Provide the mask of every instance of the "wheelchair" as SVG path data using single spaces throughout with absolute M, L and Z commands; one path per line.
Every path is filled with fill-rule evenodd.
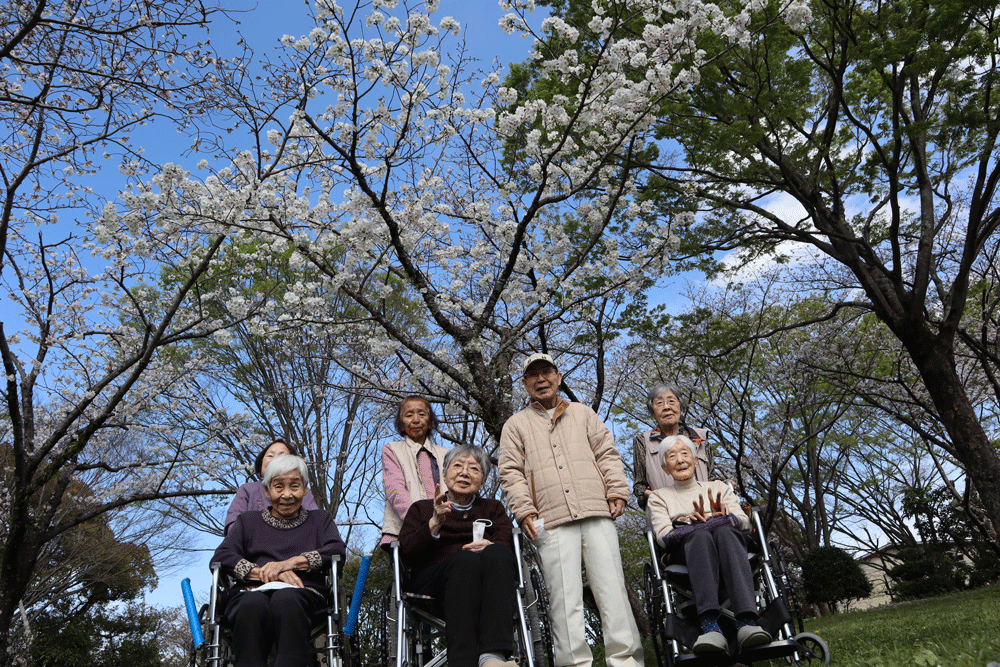
M 751 521 L 757 537 L 749 553 L 760 620 L 759 625 L 775 639 L 771 643 L 734 653 L 736 626 L 734 614 L 727 607 L 728 600 L 723 602 L 719 623 L 731 647 L 729 652 L 707 653 L 694 653 L 690 649 L 701 632 L 686 566 L 675 564 L 661 566 L 664 553 L 657 543 L 653 531 L 647 528 L 646 535 L 652 561 L 644 566 L 644 595 L 647 614 L 654 631 L 652 639 L 658 667 L 747 664 L 760 661 L 781 660 L 798 665 L 829 665 L 830 649 L 819 635 L 803 632 L 801 616 L 790 586 L 784 585 L 787 580 L 781 559 L 772 554 L 765 539 L 757 507 L 751 510 Z M 795 632 L 793 610 L 797 615 L 799 632 Z
M 335 556 L 331 565 L 325 573 L 325 585 L 328 590 L 326 608 L 314 621 L 309 640 L 316 649 L 313 667 L 350 667 L 352 654 L 349 639 L 342 633 L 342 625 L 346 616 L 342 610 L 343 593 L 339 581 L 339 556 Z M 204 629 L 205 643 L 192 654 L 191 667 L 233 667 L 234 661 L 232 630 L 228 626 L 219 603 L 221 596 L 235 581 L 219 563 L 211 563 L 213 580 L 208 603 L 202 606 L 199 616 Z
M 447 662 L 447 651 L 444 640 L 445 625 L 438 601 L 428 597 L 406 592 L 405 588 L 408 572 L 399 555 L 398 543 L 392 543 L 391 548 L 394 582 L 383 594 L 383 611 L 380 628 L 382 661 L 383 667 L 439 667 Z M 537 566 L 527 562 L 518 527 L 514 526 L 514 554 L 517 565 L 516 616 L 514 620 L 514 653 L 511 657 L 523 667 L 544 667 L 553 665 L 551 633 L 549 624 L 547 592 Z

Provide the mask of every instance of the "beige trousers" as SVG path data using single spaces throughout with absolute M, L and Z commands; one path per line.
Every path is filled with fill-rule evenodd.
M 602 626 L 607 667 L 643 667 L 643 648 L 626 592 L 618 538 L 614 522 L 609 518 L 596 517 L 573 521 L 548 530 L 546 537 L 535 541 L 550 600 L 549 612 L 554 646 L 554 660 L 556 667 L 590 667 L 593 657 L 586 640 L 583 598 L 582 563 L 586 568 L 589 583 L 598 607 Z

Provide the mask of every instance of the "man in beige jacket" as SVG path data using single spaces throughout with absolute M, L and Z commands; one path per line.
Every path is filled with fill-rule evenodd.
M 556 667 L 589 667 L 593 657 L 586 640 L 584 624 L 582 566 L 586 567 L 589 583 L 599 609 L 604 636 L 606 662 L 611 667 L 643 667 L 643 648 L 627 597 L 617 534 L 613 520 L 622 514 L 630 491 L 613 437 L 598 416 L 585 404 L 564 401 L 557 393 L 563 379 L 550 355 L 535 353 L 524 361 L 522 381 L 531 400 L 529 406 L 512 416 L 504 425 L 500 442 L 499 475 L 508 506 L 525 535 L 535 543 L 550 596 L 550 614 Z

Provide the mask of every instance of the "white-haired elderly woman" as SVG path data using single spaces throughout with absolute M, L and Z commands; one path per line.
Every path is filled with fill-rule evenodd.
M 700 481 L 695 479 L 696 451 L 694 443 L 686 435 L 664 437 L 660 451 L 660 465 L 664 472 L 673 478 L 673 485 L 654 490 L 648 498 L 656 540 L 665 548 L 672 562 L 687 564 L 702 632 L 693 646 L 695 652 L 728 651 L 728 644 L 718 625 L 720 577 L 731 600 L 737 623 L 737 639 L 739 650 L 771 642 L 771 636 L 758 625 L 759 619 L 755 600 L 752 575 L 748 560 L 746 531 L 750 529 L 750 522 L 731 486 L 724 481 Z
M 506 662 L 512 652 L 513 620 L 515 609 L 516 565 L 513 554 L 512 524 L 502 503 L 494 499 L 484 499 L 477 494 L 490 472 L 490 461 L 481 447 L 461 445 L 449 450 L 443 461 L 444 487 L 434 498 L 415 501 L 407 512 L 399 536 L 400 555 L 412 570 L 409 591 L 438 598 L 443 604 L 446 627 L 448 663 L 450 667 L 517 667 L 514 662 Z M 474 527 L 477 523 L 484 527 L 483 536 L 475 540 Z
M 663 472 L 659 462 L 661 445 L 664 438 L 677 435 L 686 435 L 696 445 L 696 479 L 704 481 L 710 476 L 711 456 L 706 430 L 688 427 L 684 420 L 687 410 L 687 402 L 683 399 L 681 390 L 676 384 L 661 382 L 654 385 L 648 390 L 646 404 L 649 414 L 656 422 L 656 427 L 635 436 L 633 443 L 634 484 L 633 489 L 639 508 L 646 509 L 651 490 L 673 485 L 673 479 Z M 647 524 L 651 518 L 647 509 Z
M 307 489 L 308 472 L 305 461 L 298 456 L 280 455 L 271 460 L 264 474 L 263 482 L 270 505 L 262 510 L 241 512 L 211 560 L 220 563 L 236 577 L 237 583 L 222 602 L 225 616 L 233 630 L 236 667 L 265 667 L 272 647 L 277 646 L 275 667 L 302 667 L 309 662 L 309 638 L 313 617 L 326 606 L 323 575 L 335 555 L 344 556 L 347 549 L 329 512 L 305 509 L 302 505 Z M 254 590 L 266 584 L 265 590 Z

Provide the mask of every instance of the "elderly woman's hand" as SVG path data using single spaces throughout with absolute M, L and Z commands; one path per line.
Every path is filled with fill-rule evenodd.
M 256 567 L 251 570 L 247 577 L 248 579 L 260 581 L 263 583 L 268 583 L 274 581 L 285 581 L 280 577 L 284 573 L 290 572 L 295 569 L 305 570 L 309 569 L 308 559 L 302 555 L 298 555 L 283 561 L 273 561 L 261 566 Z M 301 581 L 296 575 L 292 575 L 300 582 L 297 585 L 301 587 Z M 285 583 L 295 583 L 289 581 Z
M 278 575 L 278 580 L 299 588 L 304 588 L 304 585 L 300 577 L 292 571 L 285 571 Z
M 434 514 L 429 521 L 429 528 L 432 535 L 438 535 L 446 514 L 450 513 L 452 504 L 448 499 L 446 490 L 441 490 L 444 487 L 438 487 L 441 493 L 434 498 Z
M 693 511 L 690 516 L 691 522 L 704 522 L 713 517 L 720 516 L 724 516 L 728 514 L 728 508 L 721 500 L 721 492 L 718 493 L 714 500 L 709 491 L 709 507 L 706 511 L 704 497 L 700 494 L 698 501 L 693 503 Z
M 489 540 L 484 538 L 480 540 L 463 545 L 462 549 L 464 550 L 471 551 L 476 553 L 480 552 L 487 546 L 494 543 Z

